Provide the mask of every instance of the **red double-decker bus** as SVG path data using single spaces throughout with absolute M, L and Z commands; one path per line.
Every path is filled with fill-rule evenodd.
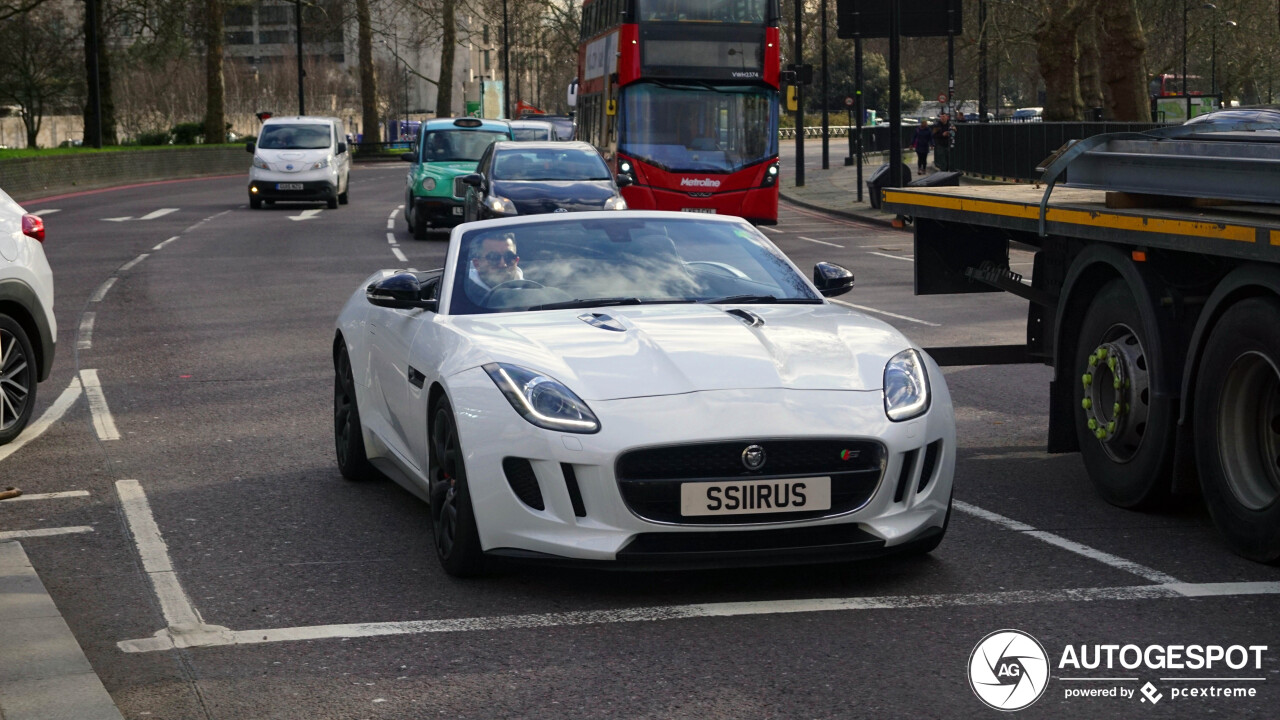
M 716 213 L 741 216 L 757 224 L 777 224 L 779 83 L 780 73 L 778 0 L 584 0 L 577 98 L 577 138 L 592 143 L 620 175 L 631 182 L 622 192 L 630 208 Z

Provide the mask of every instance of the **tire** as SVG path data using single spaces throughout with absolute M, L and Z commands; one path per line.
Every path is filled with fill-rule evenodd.
M 329 209 L 337 209 L 339 205 L 339 198 L 335 196 L 336 197 L 331 197 L 326 200 L 326 204 Z
M 29 339 L 23 327 L 11 317 L 0 313 L 0 445 L 7 444 L 16 438 L 28 424 L 35 405 L 37 389 L 37 368 L 36 357 Z
M 1230 549 L 1248 559 L 1271 564 L 1280 562 L 1280 341 L 1275 332 L 1280 325 L 1280 300 L 1268 296 L 1245 299 L 1222 314 L 1209 338 L 1197 373 L 1193 432 L 1202 493 L 1211 517 Z
M 414 240 L 427 240 L 429 231 L 427 227 L 425 215 L 419 212 L 414 212 L 411 217 L 410 227 Z
M 442 397 L 434 404 L 429 464 L 430 498 L 433 539 L 439 561 L 447 574 L 457 577 L 468 577 L 481 574 L 486 566 L 480 543 L 470 496 L 462 450 L 453 413 L 447 398 Z
M 1149 359 L 1154 349 L 1152 332 L 1144 326 L 1133 296 L 1123 280 L 1113 280 L 1100 289 L 1084 316 L 1072 366 L 1073 374 L 1075 425 L 1082 458 L 1096 490 L 1108 503 L 1133 510 L 1159 506 L 1169 499 L 1177 408 L 1176 399 L 1158 397 L 1151 389 L 1162 385 Z
M 334 411 L 335 450 L 338 467 L 343 477 L 351 481 L 363 481 L 377 478 L 380 474 L 368 461 L 363 440 L 362 429 L 349 356 L 346 347 L 342 344 L 335 358 Z
M 262 199 L 255 197 L 250 197 L 249 201 L 249 205 L 251 209 L 257 210 L 262 208 Z
M 348 176 L 346 184 L 342 192 L 338 196 L 338 203 L 344 205 L 349 204 L 349 178 Z

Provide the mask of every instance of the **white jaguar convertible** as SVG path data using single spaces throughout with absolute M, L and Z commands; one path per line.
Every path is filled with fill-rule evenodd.
M 925 352 L 887 324 L 824 299 L 850 291 L 854 276 L 839 266 L 819 262 L 811 282 L 757 229 L 737 218 L 654 212 L 548 214 L 465 224 L 453 230 L 443 271 L 386 270 L 365 281 L 340 312 L 334 344 L 336 452 L 341 474 L 353 480 L 385 474 L 430 504 L 436 553 L 449 574 L 472 575 L 496 557 L 629 567 L 753 565 L 842 561 L 886 554 L 930 552 L 941 540 L 948 524 L 956 448 L 953 409 L 942 373 Z

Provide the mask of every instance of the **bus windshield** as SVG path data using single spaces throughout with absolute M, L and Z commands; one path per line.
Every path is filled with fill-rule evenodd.
M 637 0 L 637 14 L 640 21 L 679 21 L 745 23 L 761 24 L 766 21 L 768 6 L 772 0 Z
M 623 88 L 618 151 L 671 172 L 732 172 L 778 155 L 778 138 L 776 92 L 765 88 L 733 86 L 699 86 L 640 83 Z

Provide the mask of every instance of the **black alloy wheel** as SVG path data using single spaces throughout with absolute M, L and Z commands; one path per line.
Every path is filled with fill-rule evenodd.
M 24 329 L 18 322 L 6 315 L 0 315 L 0 446 L 15 439 L 28 423 L 34 409 L 37 386 L 36 358 L 32 346 Z
M 430 501 L 433 536 L 438 558 L 447 574 L 457 577 L 468 577 L 482 573 L 485 565 L 471 502 L 462 450 L 455 420 L 448 400 L 442 397 L 435 403 L 432 426 L 429 465 Z
M 336 458 L 342 476 L 348 480 L 357 481 L 372 479 L 378 475 L 377 471 L 368 461 L 364 444 L 349 355 L 344 344 L 340 340 L 335 359 L 334 407 L 334 431 Z

